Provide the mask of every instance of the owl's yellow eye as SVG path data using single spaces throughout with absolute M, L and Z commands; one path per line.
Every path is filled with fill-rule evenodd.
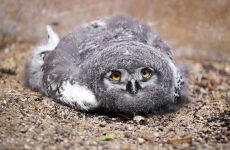
M 152 71 L 149 69 L 146 68 L 141 71 L 142 75 L 143 78 L 146 79 L 150 78 L 152 74 Z
M 117 71 L 114 71 L 110 76 L 111 79 L 115 81 L 119 81 L 121 78 L 121 73 Z

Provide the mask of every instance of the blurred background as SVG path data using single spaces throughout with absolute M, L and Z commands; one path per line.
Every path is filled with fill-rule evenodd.
M 178 57 L 203 60 L 230 61 L 230 0 L 204 0 L 200 1 L 188 0 L 120 0 L 113 1 L 107 0 L 70 0 L 66 1 L 60 0 L 32 0 L 1 0 L 0 11 L 0 46 L 3 50 L 6 44 L 17 41 L 20 42 L 29 42 L 27 43 L 35 44 L 39 42 L 45 34 L 45 27 L 48 23 L 53 26 L 55 30 L 62 37 L 73 30 L 76 26 L 93 20 L 101 16 L 116 15 L 121 14 L 137 17 L 150 25 L 154 31 L 158 33 L 170 46 L 173 50 L 174 55 Z

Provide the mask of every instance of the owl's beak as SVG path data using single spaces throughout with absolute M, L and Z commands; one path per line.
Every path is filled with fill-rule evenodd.
M 138 83 L 138 82 L 133 79 L 131 79 L 128 83 L 126 89 L 130 94 L 136 94 L 138 91 L 140 87 Z

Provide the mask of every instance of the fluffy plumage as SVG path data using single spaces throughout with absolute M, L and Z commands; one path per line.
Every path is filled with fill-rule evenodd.
M 103 18 L 82 26 L 78 28 L 59 41 L 58 36 L 54 33 L 50 27 L 47 27 L 49 37 L 47 45 L 38 46 L 34 49 L 26 70 L 26 80 L 28 85 L 33 89 L 38 90 L 57 101 L 61 102 L 87 112 L 100 112 L 104 114 L 117 114 L 122 113 L 126 115 L 131 115 L 140 114 L 144 115 L 177 110 L 180 104 L 186 100 L 186 96 L 183 91 L 184 83 L 183 79 L 174 63 L 170 49 L 147 25 L 131 17 L 117 16 Z M 111 75 L 116 72 L 114 81 Z

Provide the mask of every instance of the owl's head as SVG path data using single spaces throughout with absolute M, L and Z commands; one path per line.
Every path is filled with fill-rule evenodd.
M 99 104 L 96 110 L 108 114 L 120 113 L 128 115 L 143 114 L 151 114 L 163 111 L 169 106 L 173 106 L 168 109 L 175 109 L 174 105 L 177 105 L 175 90 L 178 82 L 177 78 L 178 74 L 172 61 L 169 56 L 159 50 L 159 48 L 155 48 L 142 43 L 132 42 L 123 42 L 111 46 L 91 56 L 90 61 L 85 65 L 81 67 L 88 68 L 86 72 L 85 68 L 83 74 L 88 74 L 85 77 L 85 82 L 87 82 L 90 88 L 96 96 L 96 98 Z

